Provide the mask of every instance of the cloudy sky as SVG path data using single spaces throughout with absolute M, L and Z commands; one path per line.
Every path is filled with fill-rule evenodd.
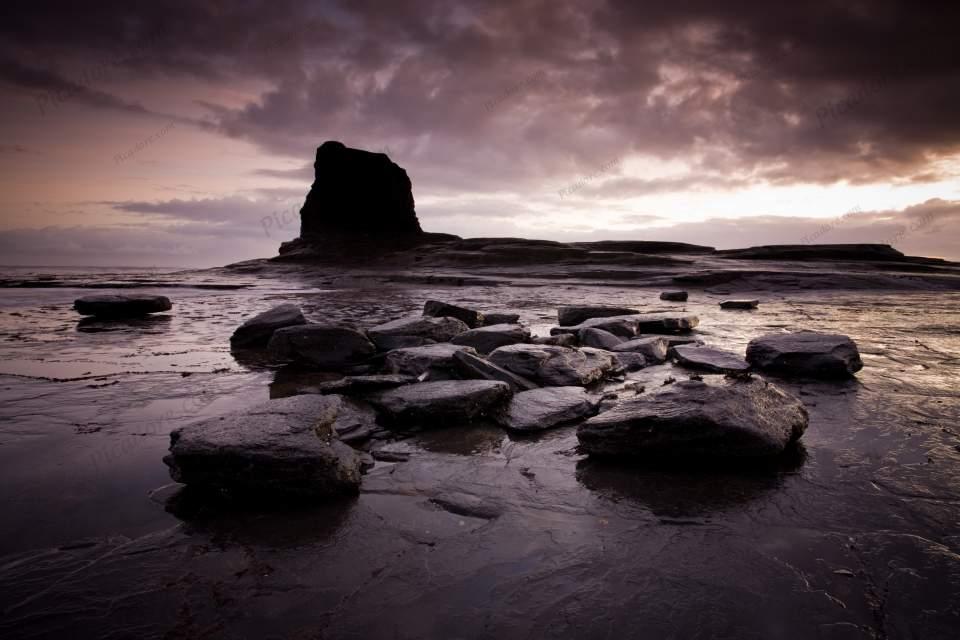
M 908 253 L 960 260 L 960 3 L 853 1 L 790 3 L 700 0 L 522 0 L 475 2 L 448 0 L 185 0 L 181 2 L 101 1 L 94 3 L 13 0 L 0 9 L 0 264 L 208 266 L 275 254 L 278 244 L 298 234 L 297 212 L 310 185 L 315 148 L 327 138 L 387 154 L 410 173 L 422 227 L 467 236 L 518 236 L 557 239 L 674 239 L 725 248 L 773 243 L 887 242 Z

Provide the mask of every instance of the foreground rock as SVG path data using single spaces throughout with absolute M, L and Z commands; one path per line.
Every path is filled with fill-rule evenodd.
M 558 323 L 562 326 L 568 326 L 577 325 L 587 320 L 595 318 L 601 318 L 626 315 L 639 313 L 639 311 L 634 309 L 621 307 L 609 306 L 563 306 L 558 309 Z
M 611 354 L 595 349 L 576 349 L 558 346 L 527 344 L 517 344 L 499 348 L 490 354 L 489 360 L 501 368 L 545 386 L 585 386 L 602 380 L 606 374 L 614 369 L 616 365 Z
M 307 324 L 279 329 L 274 332 L 268 344 L 268 350 L 271 356 L 279 360 L 295 360 L 305 362 L 322 369 L 335 370 L 365 361 L 376 353 L 376 348 L 361 331 L 351 327 L 340 325 Z
M 665 291 L 660 294 L 660 299 L 666 301 L 676 301 L 680 302 L 688 300 L 688 291 Z
M 461 350 L 453 354 L 454 367 L 459 375 L 466 379 L 480 379 L 506 382 L 514 393 L 538 388 L 535 383 L 498 366 L 479 356 L 467 350 Z
M 343 400 L 333 396 L 305 395 L 271 401 L 237 413 L 205 420 L 171 432 L 170 454 L 164 458 L 174 480 L 198 488 L 229 494 L 301 499 L 314 499 L 357 491 L 360 484 L 360 459 L 355 451 L 336 437 L 335 426 L 342 410 L 347 421 L 356 420 L 356 416 L 344 409 Z
M 826 334 L 814 332 L 798 332 L 794 333 L 767 335 L 753 340 L 747 345 L 746 360 L 760 370 L 787 376 L 832 378 L 850 376 L 864 367 L 856 345 L 848 336 L 837 334 Z
M 484 319 L 484 315 L 474 310 L 434 300 L 429 300 L 424 304 L 423 316 L 438 317 L 452 317 L 460 320 L 466 324 L 469 328 L 475 328 L 485 324 Z
M 748 300 L 740 300 L 726 300 L 719 303 L 720 309 L 731 310 L 750 310 L 758 308 L 759 300 L 754 299 Z
M 171 300 L 164 296 L 141 294 L 129 294 L 125 295 L 94 295 L 82 297 L 74 301 L 74 309 L 82 315 L 95 316 L 102 318 L 119 318 L 143 316 L 152 313 L 167 311 L 172 308 Z
M 513 344 L 529 342 L 530 338 L 530 332 L 527 328 L 514 324 L 500 324 L 472 329 L 459 334 L 450 341 L 454 344 L 473 347 L 482 354 L 487 354 L 502 346 Z
M 418 376 L 425 373 L 440 374 L 447 372 L 452 372 L 455 368 L 454 355 L 460 351 L 466 351 L 476 355 L 475 350 L 468 346 L 445 343 L 416 347 L 398 349 L 388 352 L 385 359 L 385 367 L 392 373 Z
M 662 362 L 666 361 L 669 345 L 668 339 L 661 336 L 652 336 L 654 337 L 638 338 L 620 343 L 613 347 L 612 351 L 617 353 L 626 352 L 632 352 L 642 354 L 649 362 Z
M 231 346 L 240 348 L 259 347 L 266 346 L 275 331 L 286 327 L 304 325 L 307 321 L 300 308 L 293 304 L 282 304 L 246 320 L 241 326 L 236 329 L 230 339 Z
M 583 388 L 574 386 L 565 387 L 551 387 L 521 392 L 513 396 L 503 412 L 497 416 L 497 421 L 505 427 L 520 431 L 536 431 L 550 428 L 596 414 L 599 402 L 589 396 Z
M 410 316 L 382 324 L 369 329 L 367 333 L 372 341 L 381 349 L 389 349 L 407 346 L 416 346 L 425 344 L 450 341 L 455 336 L 470 329 L 464 321 L 451 317 Z
M 678 364 L 688 368 L 714 373 L 741 373 L 749 370 L 751 365 L 735 354 L 713 348 L 688 345 L 680 345 L 672 348 L 671 352 L 674 356 Z
M 374 394 L 368 397 L 369 402 L 381 410 L 390 422 L 415 422 L 434 425 L 455 423 L 473 420 L 492 413 L 507 401 L 511 394 L 510 388 L 505 382 L 482 380 L 452 380 L 414 384 Z
M 656 459 L 670 458 L 678 461 L 731 458 L 750 458 L 777 455 L 804 433 L 808 422 L 807 412 L 797 399 L 764 380 L 755 379 L 750 381 L 723 380 L 713 383 L 690 380 L 669 385 L 653 395 L 630 399 L 580 425 L 577 433 L 581 449 L 591 455 L 641 457 Z

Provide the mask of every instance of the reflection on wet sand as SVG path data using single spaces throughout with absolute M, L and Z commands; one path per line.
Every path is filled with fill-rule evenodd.
M 161 315 L 157 314 L 147 316 L 132 318 L 105 319 L 94 317 L 85 317 L 78 321 L 76 327 L 77 331 L 89 333 L 118 332 L 135 334 L 140 333 L 161 333 L 170 329 L 172 317 L 168 315 Z

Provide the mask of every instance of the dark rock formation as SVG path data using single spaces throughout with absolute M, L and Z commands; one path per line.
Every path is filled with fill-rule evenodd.
M 624 307 L 606 306 L 562 306 L 558 308 L 558 324 L 562 326 L 571 326 L 580 324 L 590 319 L 612 317 L 633 314 L 640 314 L 638 310 Z
M 688 368 L 715 373 L 738 373 L 745 372 L 750 369 L 750 365 L 736 354 L 716 349 L 691 345 L 677 345 L 670 350 L 677 363 Z
M 82 315 L 95 316 L 102 318 L 120 318 L 142 316 L 152 313 L 170 310 L 172 305 L 169 299 L 164 296 L 141 294 L 129 294 L 125 295 L 93 295 L 80 298 L 74 301 L 74 309 Z
M 395 373 L 418 376 L 428 372 L 437 375 L 455 371 L 454 355 L 460 351 L 465 351 L 476 354 L 475 350 L 471 347 L 446 343 L 439 343 L 424 346 L 395 349 L 387 353 L 385 360 L 385 366 L 387 370 Z
M 415 422 L 433 425 L 455 426 L 457 421 L 469 421 L 493 412 L 511 396 L 511 389 L 505 382 L 482 380 L 451 380 L 447 381 L 427 382 L 409 385 L 371 395 L 368 400 L 383 412 L 385 419 L 394 422 Z
M 367 332 L 373 342 L 381 349 L 400 348 L 397 338 L 416 339 L 416 341 L 406 343 L 401 346 L 417 346 L 434 342 L 445 342 L 470 329 L 463 321 L 453 317 L 410 316 L 395 320 L 370 328 Z
M 682 302 L 688 300 L 688 291 L 676 290 L 678 291 L 665 291 L 660 294 L 660 299 L 666 301 L 675 301 Z
M 538 388 L 536 384 L 518 375 L 512 373 L 466 350 L 455 352 L 453 356 L 454 365 L 458 374 L 462 377 L 468 379 L 480 379 L 506 382 L 514 393 Z
M 463 332 L 452 338 L 451 343 L 458 345 L 471 346 L 482 354 L 487 354 L 500 347 L 512 344 L 530 342 L 530 330 L 520 325 L 514 324 L 503 324 L 480 327 Z
M 598 399 L 589 396 L 582 387 L 566 386 L 537 389 L 515 394 L 502 412 L 496 416 L 497 421 L 504 427 L 520 431 L 537 431 L 546 429 L 596 414 L 598 409 Z
M 470 328 L 475 328 L 485 324 L 494 324 L 492 323 L 485 323 L 485 319 L 484 315 L 474 310 L 443 302 L 434 300 L 429 300 L 424 304 L 423 316 L 436 317 L 452 317 L 462 321 Z
M 783 376 L 810 377 L 844 377 L 849 376 L 860 370 L 863 365 L 856 344 L 846 335 L 803 332 L 769 335 L 754 339 L 748 345 L 746 352 L 746 360 L 759 369 Z
M 720 309 L 731 310 L 748 310 L 757 309 L 760 300 L 752 299 L 738 299 L 736 300 L 726 300 L 719 303 Z
M 516 344 L 498 348 L 490 354 L 489 360 L 498 366 L 518 375 L 546 386 L 585 386 L 599 381 L 616 366 L 611 354 L 595 349 L 574 349 L 565 347 L 529 344 Z
M 583 346 L 607 350 L 611 350 L 625 340 L 614 334 L 602 329 L 594 328 L 584 328 L 578 334 L 578 342 Z
M 840 260 L 895 261 L 904 260 L 906 256 L 889 245 L 881 244 L 835 244 L 813 245 L 801 244 L 803 245 L 769 245 L 738 249 L 717 251 L 716 256 L 724 258 L 774 260 Z
M 807 427 L 808 415 L 800 401 L 766 381 L 755 379 L 749 382 L 725 380 L 715 384 L 692 380 L 675 383 L 654 394 L 624 401 L 612 409 L 588 420 L 579 427 L 577 433 L 581 449 L 591 455 L 689 459 L 744 458 L 777 455 L 801 436 Z
M 662 362 L 666 360 L 669 346 L 668 338 L 661 336 L 638 338 L 621 343 L 615 346 L 611 351 L 618 352 L 628 352 L 639 353 L 645 356 L 650 362 Z
M 422 233 L 415 211 L 411 183 L 406 171 L 391 161 L 386 154 L 349 148 L 337 141 L 326 141 L 318 148 L 314 165 L 315 179 L 301 211 L 301 238 L 305 240 L 330 234 L 346 234 L 362 236 L 391 236 Z
M 230 339 L 232 347 L 242 348 L 266 346 L 275 331 L 282 328 L 306 324 L 306 320 L 300 308 L 293 304 L 288 303 L 279 305 L 269 310 L 250 318 L 237 328 Z
M 279 329 L 274 332 L 268 344 L 268 350 L 273 358 L 280 360 L 299 360 L 323 369 L 336 370 L 346 366 L 361 363 L 376 353 L 375 345 L 370 342 L 364 334 L 355 328 L 339 325 L 306 324 Z

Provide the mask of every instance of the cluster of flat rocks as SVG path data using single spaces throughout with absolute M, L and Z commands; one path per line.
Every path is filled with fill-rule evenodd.
M 807 332 L 767 335 L 752 339 L 744 356 L 703 345 L 693 334 L 700 319 L 686 312 L 649 314 L 625 307 L 567 306 L 558 308 L 558 323 L 547 336 L 534 336 L 514 312 L 486 313 L 431 299 L 422 312 L 368 328 L 345 324 L 310 322 L 295 305 L 284 304 L 246 320 L 230 340 L 235 349 L 259 349 L 278 362 L 342 374 L 341 378 L 310 388 L 310 394 L 272 401 L 238 414 L 202 421 L 173 432 L 167 463 L 175 480 L 222 493 L 261 493 L 291 497 L 318 497 L 357 491 L 367 453 L 354 451 L 398 430 L 456 426 L 488 419 L 516 432 L 532 432 L 575 423 L 581 450 L 593 456 L 729 459 L 746 459 L 779 455 L 805 432 L 808 414 L 799 400 L 757 373 L 796 378 L 832 378 L 852 375 L 863 366 L 855 344 L 846 336 Z M 690 379 L 626 399 L 603 394 L 604 382 L 624 379 L 629 372 L 669 361 L 691 372 Z

